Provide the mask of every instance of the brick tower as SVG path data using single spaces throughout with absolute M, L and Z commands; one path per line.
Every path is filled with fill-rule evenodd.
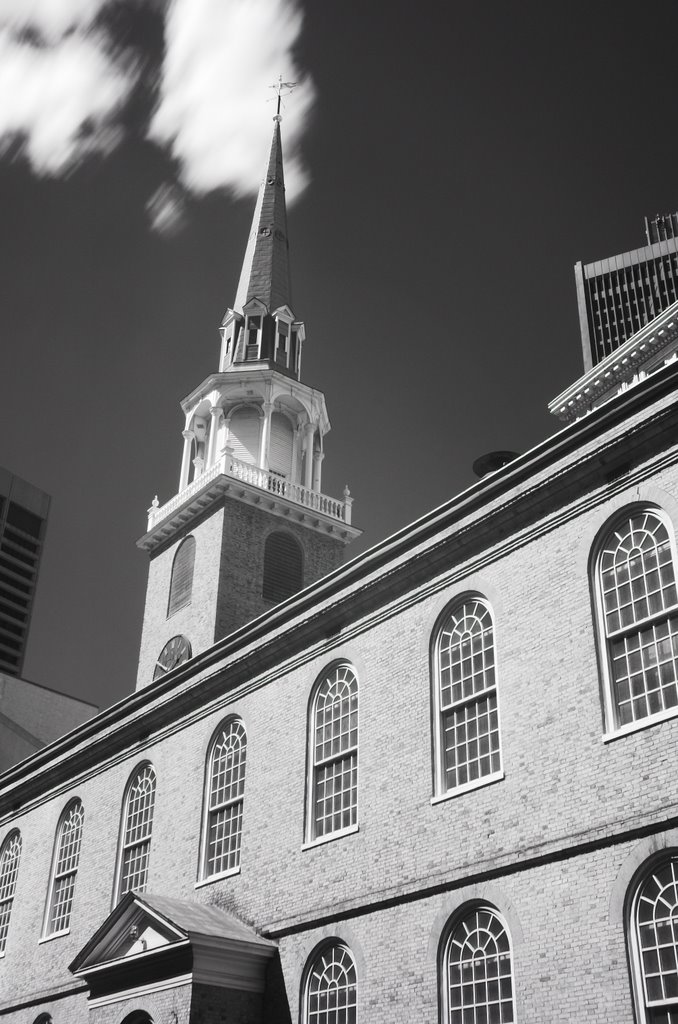
M 260 188 L 235 300 L 222 320 L 220 366 L 181 402 L 186 420 L 178 493 L 163 505 L 154 504 L 149 511 L 148 531 L 137 544 L 151 555 L 137 683 L 139 689 L 338 566 L 344 547 L 361 532 L 351 526 L 351 499 L 347 490 L 341 500 L 328 497 L 321 492 L 322 442 L 330 427 L 323 394 L 301 382 L 301 359 L 306 330 L 292 308 L 280 121 L 279 113 L 274 119 L 274 131 L 266 173 Z

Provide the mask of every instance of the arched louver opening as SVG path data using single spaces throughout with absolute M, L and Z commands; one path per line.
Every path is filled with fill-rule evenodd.
M 194 536 L 189 536 L 180 544 L 175 555 L 172 570 L 167 613 L 168 617 L 178 610 L 190 604 L 192 596 L 196 545 Z
M 272 413 L 269 452 L 269 470 L 286 480 L 291 480 L 294 437 L 293 427 L 289 419 L 283 414 L 277 411 Z
M 266 538 L 264 554 L 263 587 L 262 591 L 264 600 L 275 602 L 283 601 L 303 588 L 303 555 L 300 545 L 292 535 L 281 531 L 275 531 Z
M 229 438 L 228 442 L 233 451 L 234 457 L 239 461 L 250 464 L 257 464 L 259 458 L 260 442 L 260 415 L 258 410 L 252 406 L 244 406 L 234 410 L 229 423 Z

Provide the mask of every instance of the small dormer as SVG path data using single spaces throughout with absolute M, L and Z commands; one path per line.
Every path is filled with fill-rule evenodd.
M 222 341 L 219 368 L 220 372 L 224 372 L 234 363 L 236 349 L 241 338 L 245 318 L 234 310 L 229 308 L 224 316 L 220 329 Z

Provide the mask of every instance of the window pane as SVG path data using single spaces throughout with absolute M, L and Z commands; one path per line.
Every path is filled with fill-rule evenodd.
M 209 796 L 206 872 L 209 876 L 238 868 L 240 863 L 243 804 L 246 762 L 246 736 L 243 724 L 238 720 L 233 720 L 225 726 L 214 745 L 211 757 L 209 781 Z
M 131 890 L 143 892 L 146 887 L 151 840 L 155 794 L 155 772 L 151 765 L 146 765 L 139 773 L 128 792 L 125 827 L 124 831 L 119 892 L 119 897 Z
M 356 1003 L 357 982 L 354 961 L 348 949 L 342 945 L 332 945 L 321 952 L 312 965 L 308 978 L 304 1024 L 356 1024 Z
M 357 753 L 358 731 L 358 682 L 353 670 L 346 664 L 334 668 L 320 685 L 315 701 L 313 731 L 313 758 L 314 764 L 312 821 L 314 838 L 320 837 L 355 824 L 357 820 Z
M 448 1024 L 461 1020 L 480 1021 L 514 1022 L 510 950 L 507 934 L 499 918 L 488 908 L 473 910 L 458 922 L 450 935 L 445 956 L 447 1015 Z M 494 980 L 501 975 L 501 983 Z

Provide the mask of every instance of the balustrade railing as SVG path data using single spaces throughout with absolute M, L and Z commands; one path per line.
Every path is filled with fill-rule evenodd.
M 224 474 L 256 488 L 285 498 L 304 507 L 350 525 L 351 521 L 351 508 L 353 500 L 347 487 L 344 492 L 343 500 L 333 498 L 293 482 L 279 474 L 244 462 L 226 452 L 213 467 L 197 476 L 192 482 L 172 499 L 160 506 L 156 498 L 148 512 L 148 529 L 151 529 L 181 506 L 195 494 L 202 490 L 206 484 Z

